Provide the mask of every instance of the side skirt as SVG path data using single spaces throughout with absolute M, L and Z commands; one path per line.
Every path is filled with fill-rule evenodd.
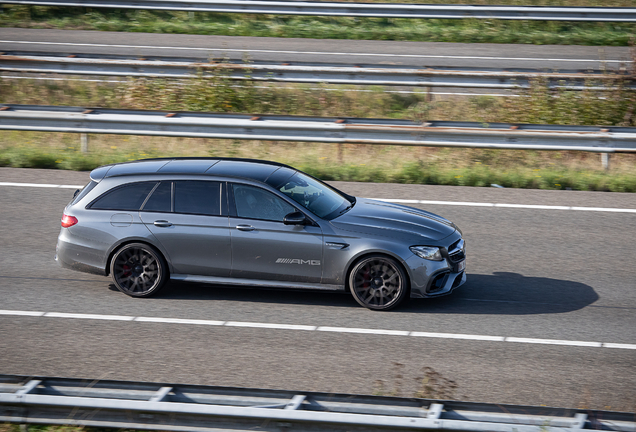
M 344 285 L 306 283 L 283 281 L 277 281 L 221 277 L 195 275 L 179 274 L 171 274 L 170 279 L 179 281 L 192 282 L 207 283 L 225 285 L 252 286 L 260 287 L 283 288 L 294 288 L 318 290 L 339 291 L 345 291 Z

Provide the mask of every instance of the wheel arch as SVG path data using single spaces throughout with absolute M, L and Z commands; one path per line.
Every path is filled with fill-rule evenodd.
M 152 248 L 159 253 L 161 258 L 166 264 L 167 269 L 168 273 L 168 278 L 172 272 L 171 265 L 169 261 L 166 256 L 166 254 L 161 248 L 150 242 L 146 239 L 140 238 L 128 238 L 130 239 L 125 239 L 118 243 L 114 245 L 108 253 L 106 261 L 104 266 L 105 268 L 105 276 L 110 276 L 110 265 L 114 255 L 123 247 L 129 244 L 135 243 L 139 243 L 144 244 Z
M 345 274 L 345 291 L 350 292 L 351 288 L 349 282 L 351 272 L 356 265 L 365 258 L 372 256 L 385 256 L 394 260 L 402 269 L 406 277 L 407 296 L 410 296 L 411 286 L 411 276 L 407 267 L 400 256 L 384 250 L 379 250 L 377 251 L 365 251 L 351 259 L 347 266 Z

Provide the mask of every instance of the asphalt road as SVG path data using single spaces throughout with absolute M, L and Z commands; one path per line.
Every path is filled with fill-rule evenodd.
M 427 332 L 631 344 L 636 344 L 636 269 L 632 264 L 636 214 L 630 213 L 453 206 L 420 206 L 454 220 L 463 230 L 468 246 L 468 283 L 452 295 L 433 300 L 414 300 L 396 311 L 380 313 L 363 309 L 348 294 L 283 290 L 265 290 L 172 283 L 156 299 L 132 299 L 113 289 L 108 278 L 72 272 L 58 267 L 53 258 L 61 211 L 72 195 L 73 189 L 0 186 L 0 309 L 30 311 L 101 314 Z M 425 395 L 475 401 L 636 411 L 636 350 L 630 349 L 370 334 L 105 320 L 0 315 L 0 373 L 158 381 L 335 392 L 396 394 L 408 397 L 419 391 Z M 337 183 L 344 191 L 368 197 L 600 207 L 636 209 L 636 195 L 623 194 L 379 184 Z M 84 184 L 88 173 L 0 168 L 0 182 Z M 428 374 L 428 387 L 421 382 Z
M 631 58 L 627 47 L 606 47 L 494 44 L 469 44 L 381 41 L 326 40 L 291 38 L 267 38 L 227 36 L 186 35 L 38 29 L 0 28 L 0 51 L 33 51 L 78 54 L 82 53 L 182 57 L 197 57 L 206 60 L 212 57 L 226 57 L 239 60 L 247 57 L 252 60 L 279 62 L 309 62 L 354 64 L 401 65 L 424 67 L 448 66 L 456 67 L 568 69 L 583 69 L 616 68 Z

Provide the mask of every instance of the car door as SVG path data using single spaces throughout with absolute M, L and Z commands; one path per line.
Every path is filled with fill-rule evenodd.
M 226 277 L 230 275 L 231 265 L 231 246 L 226 202 L 225 184 L 217 181 L 197 180 L 178 180 L 174 181 L 162 181 L 146 201 L 140 212 L 141 219 L 162 245 L 168 255 L 173 267 L 173 273 L 180 274 Z
M 320 283 L 322 274 L 323 237 L 321 227 L 312 225 L 284 225 L 283 220 L 286 215 L 298 210 L 282 198 L 263 188 L 245 184 L 235 183 L 229 185 L 230 197 L 230 228 L 232 243 L 232 278 L 290 281 L 305 283 Z

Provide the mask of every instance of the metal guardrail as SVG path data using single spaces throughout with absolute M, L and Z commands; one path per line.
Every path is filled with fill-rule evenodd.
M 444 69 L 366 65 L 349 66 L 315 63 L 274 64 L 261 62 L 241 63 L 213 59 L 207 62 L 194 58 L 171 58 L 163 57 L 141 58 L 129 56 L 81 55 L 64 56 L 38 53 L 6 52 L 0 56 L 0 71 L 9 72 L 148 77 L 175 78 L 189 78 L 221 71 L 231 79 L 279 82 L 345 84 L 356 85 L 409 86 L 508 89 L 529 88 L 532 79 L 545 79 L 549 87 L 579 90 L 587 88 L 604 89 L 603 83 L 626 78 L 626 75 L 610 72 L 575 70 L 552 72 L 535 69 L 504 69 L 448 68 Z M 628 79 L 626 87 L 636 89 L 636 80 Z
M 605 153 L 626 152 L 636 152 L 636 128 L 618 127 L 567 126 L 551 125 L 460 122 L 435 121 L 420 123 L 403 120 L 310 117 L 152 111 L 8 104 L 0 106 L 0 130 L 21 130 L 55 132 L 166 136 L 228 139 L 393 145 L 488 148 L 495 149 L 546 150 L 572 150 Z
M 107 381 L 0 375 L 0 421 L 39 424 L 59 424 L 114 428 L 183 431 L 216 431 L 223 430 L 246 431 L 368 431 L 405 430 L 503 431 L 536 432 L 584 430 L 599 430 L 629 432 L 636 431 L 635 417 L 633 413 L 445 401 L 423 399 L 238 388 L 115 381 Z
M 173 10 L 201 12 L 249 13 L 254 14 L 343 16 L 358 17 L 459 19 L 463 18 L 484 19 L 531 20 L 636 22 L 636 8 L 620 7 L 564 7 L 518 6 L 461 5 L 403 4 L 337 2 L 281 1 L 259 0 L 138 0 L 134 1 L 114 0 L 2 0 L 3 4 L 105 8 L 158 10 Z

